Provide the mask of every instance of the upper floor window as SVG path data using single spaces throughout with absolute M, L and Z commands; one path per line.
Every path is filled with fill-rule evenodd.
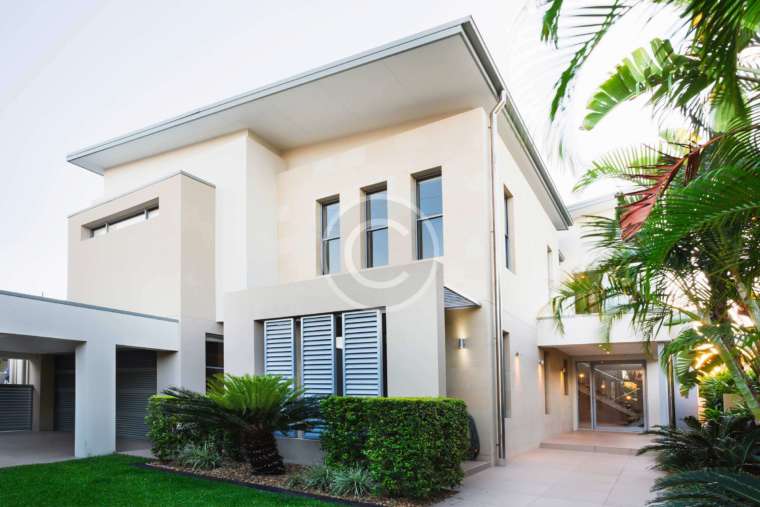
M 107 219 L 97 225 L 90 228 L 90 237 L 94 237 L 104 235 L 110 232 L 130 226 L 159 216 L 159 207 L 155 205 L 134 212 L 127 215 L 112 219 Z
M 442 176 L 438 174 L 434 176 L 418 179 L 416 183 L 416 196 L 418 212 L 417 223 L 417 259 L 424 259 L 443 255 L 443 221 L 442 198 Z
M 388 224 L 387 191 L 384 189 L 366 193 L 366 239 L 367 255 L 366 264 L 369 268 L 374 267 L 383 266 L 388 264 Z
M 329 201 L 323 202 L 321 206 L 321 227 L 322 231 L 321 240 L 322 268 L 322 274 L 327 274 L 338 273 L 340 270 L 340 232 L 339 201 L 336 199 Z
M 512 194 L 505 190 L 504 197 L 504 240 L 505 262 L 506 269 L 514 270 L 514 266 L 513 241 L 511 237 L 512 221 Z

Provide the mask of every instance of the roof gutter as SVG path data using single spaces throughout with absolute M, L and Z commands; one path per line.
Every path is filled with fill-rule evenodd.
M 473 19 L 469 17 L 461 22 L 462 29 L 469 43 L 481 66 L 484 76 L 489 82 L 495 98 L 499 98 L 502 92 L 506 93 L 506 105 L 502 110 L 508 122 L 517 135 L 523 148 L 528 156 L 546 192 L 564 225 L 569 228 L 573 223 L 572 218 L 556 188 L 527 128 L 503 79 L 500 74 L 477 29 Z

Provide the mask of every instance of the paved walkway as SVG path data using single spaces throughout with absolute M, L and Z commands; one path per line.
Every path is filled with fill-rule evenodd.
M 54 462 L 74 459 L 74 441 L 73 433 L 65 432 L 44 431 L 38 432 L 21 431 L 19 432 L 0 432 L 0 468 L 12 466 Z M 140 456 L 150 456 L 150 442 L 145 440 L 117 439 L 116 445 L 118 452 Z
M 515 456 L 506 467 L 493 467 L 466 478 L 458 494 L 439 505 L 449 506 L 552 507 L 597 507 L 604 506 L 627 507 L 643 507 L 650 497 L 649 490 L 660 473 L 652 470 L 653 461 L 650 456 L 635 456 L 628 454 L 614 454 L 569 450 L 540 448 Z

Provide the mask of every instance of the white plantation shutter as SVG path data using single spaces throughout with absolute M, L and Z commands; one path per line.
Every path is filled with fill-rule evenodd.
M 382 322 L 380 310 L 360 311 L 343 313 L 343 337 L 344 341 L 343 358 L 343 374 L 344 380 L 343 391 L 345 396 L 383 396 L 383 367 Z
M 336 390 L 335 367 L 335 319 L 333 315 L 328 314 L 304 317 L 301 318 L 301 381 L 307 395 L 327 395 L 334 394 Z
M 272 375 L 278 375 L 290 379 L 295 379 L 295 373 L 294 318 L 285 319 L 267 320 L 264 323 L 264 364 L 265 374 Z
M 336 393 L 336 386 L 335 367 L 336 363 L 335 344 L 335 317 L 330 314 L 304 317 L 301 318 L 301 380 L 306 396 L 330 395 Z M 321 421 L 313 421 L 316 425 L 312 430 L 303 433 L 303 437 L 309 439 L 318 439 L 323 431 Z

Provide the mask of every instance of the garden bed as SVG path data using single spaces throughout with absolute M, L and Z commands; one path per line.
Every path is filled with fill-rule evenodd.
M 305 468 L 299 465 L 286 465 L 286 473 L 281 475 L 253 475 L 248 463 L 226 463 L 219 467 L 209 470 L 192 470 L 192 468 L 173 463 L 154 461 L 143 465 L 147 467 L 185 475 L 189 475 L 208 478 L 269 491 L 302 495 L 327 501 L 334 501 L 351 505 L 366 506 L 411 507 L 426 506 L 440 501 L 454 493 L 453 491 L 443 493 L 423 501 L 419 501 L 397 498 L 389 498 L 373 496 L 359 498 L 344 496 L 337 496 L 320 490 L 301 487 L 290 487 L 287 480 Z

